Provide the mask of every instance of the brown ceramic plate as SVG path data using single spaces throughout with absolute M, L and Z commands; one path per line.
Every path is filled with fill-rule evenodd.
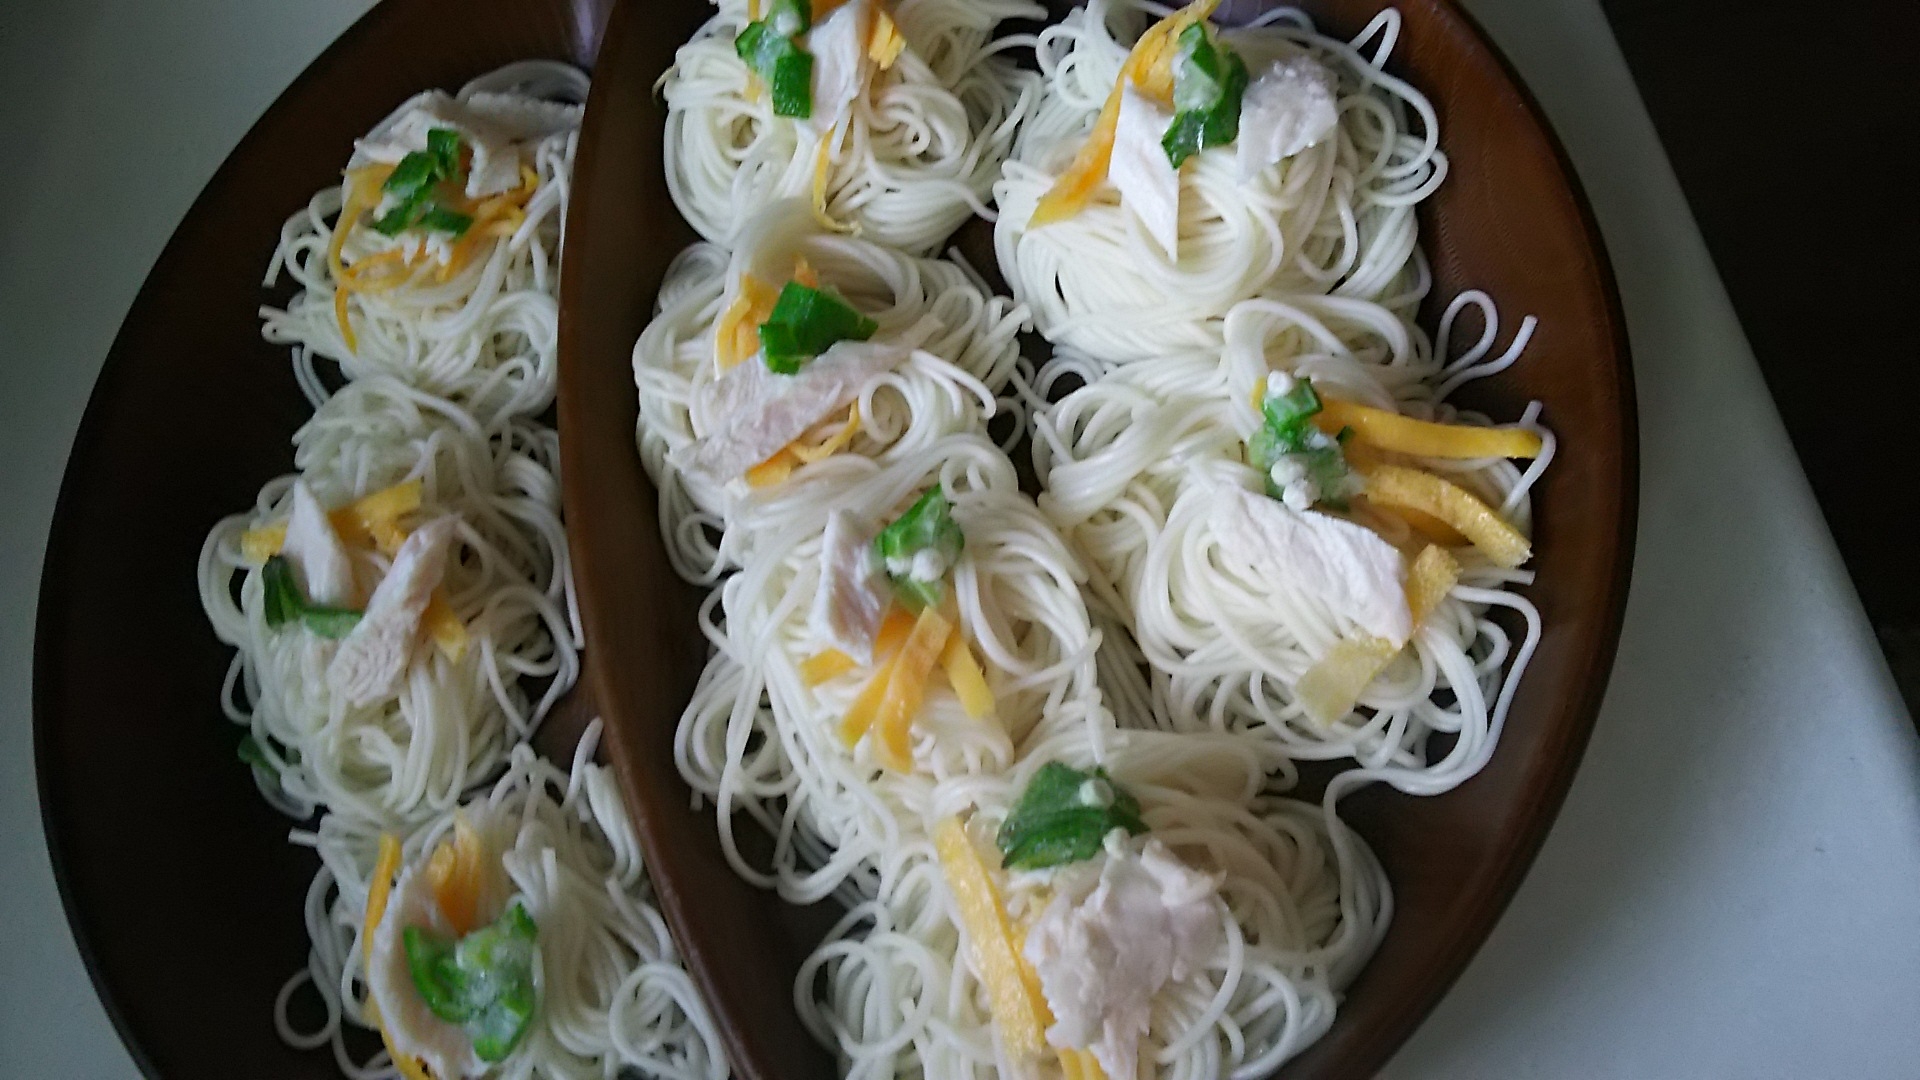
M 264 343 L 259 330 L 260 281 L 285 219 L 338 177 L 355 139 L 418 89 L 449 88 L 514 59 L 593 61 L 609 0 L 385 0 L 320 57 L 261 118 L 199 196 L 148 277 L 112 347 L 73 448 L 51 533 L 40 597 L 34 683 L 37 769 L 53 868 L 83 957 L 110 1015 L 141 1069 L 153 1078 L 337 1078 L 330 1053 L 292 1051 L 275 1036 L 274 995 L 307 958 L 301 907 L 318 859 L 285 841 L 290 822 L 264 805 L 234 750 L 240 733 L 220 715 L 219 695 L 231 652 L 215 640 L 199 609 L 194 570 L 204 536 L 218 519 L 250 504 L 261 482 L 291 469 L 290 435 L 310 412 L 293 381 L 285 349 Z
M 1521 365 L 1475 385 L 1474 402 L 1495 415 L 1515 416 L 1527 401 L 1539 398 L 1563 448 L 1536 495 L 1536 585 L 1526 591 L 1545 617 L 1546 634 L 1520 690 L 1498 751 L 1482 774 L 1449 795 L 1421 801 L 1374 789 L 1345 802 L 1346 816 L 1377 850 L 1394 884 L 1397 914 L 1384 944 L 1352 988 L 1331 1032 L 1281 1072 L 1290 1078 L 1368 1076 L 1390 1056 L 1463 969 L 1516 888 L 1560 804 L 1598 709 L 1624 611 L 1637 492 L 1635 419 L 1626 340 L 1617 294 L 1593 219 L 1562 152 L 1533 101 L 1481 31 L 1447 0 L 1398 0 L 1405 22 L 1392 68 L 1434 99 L 1453 173 L 1421 215 L 1440 296 L 1473 286 L 1489 291 L 1505 313 L 1536 313 L 1542 324 Z M 724 1030 L 738 1074 L 756 1080 L 830 1076 L 831 1060 L 804 1035 L 791 1006 L 791 975 L 818 935 L 774 896 L 742 884 L 722 861 L 709 815 L 689 810 L 689 793 L 671 763 L 672 734 L 705 655 L 694 617 L 697 594 L 671 573 L 658 532 L 656 498 L 633 448 L 637 408 L 629 360 L 670 257 L 696 237 L 670 204 L 661 170 L 663 107 L 651 90 L 678 46 L 712 10 L 698 0 L 622 0 L 610 22 L 579 151 L 563 281 L 560 410 L 566 503 L 585 625 L 596 656 L 589 669 L 666 914 Z M 1384 5 L 1378 0 L 1308 0 L 1304 5 L 1330 33 L 1351 35 Z

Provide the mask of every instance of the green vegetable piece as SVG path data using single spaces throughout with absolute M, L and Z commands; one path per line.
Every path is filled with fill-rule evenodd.
M 944 595 L 944 577 L 931 581 L 917 580 L 907 572 L 896 572 L 895 568 L 910 561 L 922 551 L 933 550 L 941 564 L 950 570 L 964 549 L 964 533 L 951 516 L 951 505 L 938 485 L 931 488 L 904 513 L 875 537 L 875 551 L 884 566 L 897 597 L 912 611 L 939 604 Z
M 399 203 L 373 222 L 373 228 L 382 234 L 390 237 L 395 236 L 413 226 L 424 212 L 424 204 L 419 201 Z
M 1209 135 L 1223 145 L 1235 141 L 1245 94 L 1250 82 L 1250 73 L 1244 60 L 1238 53 L 1229 49 L 1223 51 L 1226 68 L 1221 102 L 1211 111 Z
M 1211 110 L 1224 96 L 1226 72 L 1222 49 L 1216 47 L 1210 39 L 1204 23 L 1193 23 L 1180 35 L 1177 54 L 1173 62 L 1174 79 L 1173 106 L 1175 113 Z
M 1042 766 L 1000 828 L 995 839 L 1007 869 L 1039 869 L 1085 860 L 1099 853 L 1110 831 L 1121 827 L 1136 836 L 1147 831 L 1137 799 L 1113 782 L 1102 767 L 1085 772 L 1056 761 Z
M 813 56 L 789 42 L 789 49 L 776 59 L 769 78 L 770 98 L 775 115 L 803 119 L 811 116 L 811 87 L 813 67 Z
M 956 559 L 964 546 L 964 536 L 951 515 L 951 505 L 945 496 L 943 487 L 935 486 L 923 494 L 906 512 L 880 532 L 876 538 L 876 548 L 882 559 L 909 558 L 926 548 L 933 547 L 940 551 L 945 561 Z
M 264 608 L 265 621 L 270 629 L 277 629 L 297 619 L 305 623 L 309 629 L 323 637 L 338 639 L 349 633 L 361 617 L 359 611 L 308 603 L 294 580 L 291 567 L 283 556 L 276 555 L 269 558 L 263 568 Z
M 467 995 L 465 974 L 455 963 L 456 942 L 418 927 L 407 927 L 401 933 L 412 980 L 422 999 L 436 1016 L 451 1023 L 464 1023 L 473 1014 Z
M 1172 166 L 1177 170 L 1188 158 L 1202 150 L 1204 118 L 1198 113 L 1177 113 L 1163 137 L 1162 144 Z
M 770 31 L 764 21 L 755 21 L 748 24 L 736 37 L 735 50 L 738 57 L 756 74 L 762 74 L 760 59 L 763 52 L 774 47 L 772 43 L 778 40 L 780 36 Z
M 463 143 L 460 135 L 455 129 L 435 128 L 428 131 L 428 153 L 434 158 L 437 179 L 456 179 L 460 174 L 460 153 Z
M 283 556 L 275 555 L 266 560 L 262 573 L 264 600 L 264 618 L 269 629 L 277 629 L 298 617 L 304 602 L 293 579 L 290 566 Z
M 412 227 L 449 233 L 457 239 L 471 226 L 473 220 L 470 215 L 449 209 L 428 198 L 395 207 L 374 223 L 374 229 L 391 237 Z
M 336 640 L 346 637 L 357 624 L 362 616 L 361 612 L 348 609 L 307 604 L 300 615 L 307 628 L 322 637 Z
M 811 115 L 811 88 L 813 57 L 799 46 L 791 36 L 783 35 L 770 28 L 768 20 L 751 24 L 736 38 L 736 52 L 747 65 L 767 84 L 774 113 L 779 116 L 805 118 Z
M 1263 424 L 1249 442 L 1249 462 L 1266 474 L 1282 457 L 1294 457 L 1304 465 L 1308 477 L 1322 494 L 1318 502 L 1339 510 L 1348 509 L 1346 494 L 1351 474 L 1340 445 L 1351 435 L 1351 428 L 1344 429 L 1338 437 L 1329 437 L 1310 422 L 1324 407 L 1309 379 L 1301 379 L 1284 395 L 1270 395 L 1262 402 Z M 1268 495 L 1281 498 L 1281 491 L 1268 479 Z
M 417 226 L 460 234 L 471 224 L 471 217 L 440 207 L 432 198 L 439 182 L 454 180 L 460 176 L 460 152 L 463 144 L 459 133 L 453 129 L 435 128 L 428 132 L 428 149 L 406 154 L 381 188 L 395 198 L 394 205 L 374 222 L 375 230 L 390 237 Z M 456 221 L 464 223 L 454 227 Z
M 866 341 L 877 331 L 877 323 L 864 316 L 833 294 L 790 281 L 782 290 L 767 320 L 759 329 L 764 359 L 769 369 L 780 374 L 797 374 L 805 362 L 843 340 Z
M 922 582 L 907 576 L 889 576 L 890 582 L 896 595 L 909 610 L 917 612 L 931 606 L 936 606 L 944 599 L 945 587 L 944 580 Z
M 1172 166 L 1179 168 L 1188 157 L 1210 147 L 1229 145 L 1237 138 L 1240 114 L 1249 74 L 1243 59 L 1233 50 L 1211 43 L 1202 25 L 1195 24 L 1180 36 L 1181 51 L 1175 63 L 1174 118 L 1162 140 Z
M 441 178 L 441 160 L 433 151 L 414 151 L 405 155 L 384 183 L 381 190 L 393 195 L 403 203 L 415 200 L 429 191 L 434 183 Z
M 237 757 L 252 768 L 266 772 L 278 781 L 279 769 L 270 758 L 262 744 L 252 735 L 248 734 L 241 739 L 236 748 Z
M 426 210 L 419 219 L 418 224 L 423 229 L 448 233 L 454 238 L 462 236 L 473 223 L 473 216 L 435 205 Z
M 497 1062 L 509 1055 L 524 1035 L 534 1011 L 535 999 L 532 975 L 533 946 L 538 930 L 522 905 L 516 904 L 491 926 L 473 932 L 462 939 L 456 951 L 456 964 L 469 973 L 469 988 L 473 998 L 485 1000 L 465 1026 L 473 1036 L 476 1053 L 484 1061 Z
M 460 1024 L 473 1041 L 475 1052 L 484 1062 L 504 1061 L 526 1034 L 535 1006 L 532 966 L 537 927 L 522 905 L 516 904 L 492 924 L 475 930 L 455 942 L 417 927 L 406 927 L 402 935 L 412 979 L 424 1002 L 439 1019 Z
M 1311 418 L 1323 410 L 1323 404 L 1309 379 L 1300 379 L 1295 381 L 1291 389 L 1283 394 L 1266 396 L 1262 403 L 1262 411 L 1270 428 L 1286 434 L 1291 441 L 1290 449 L 1301 449 L 1300 439 L 1308 428 Z
M 1310 432 L 1318 431 L 1311 424 L 1311 417 L 1322 410 L 1322 405 L 1309 380 L 1301 379 L 1284 395 L 1269 395 L 1262 401 L 1263 425 L 1250 440 L 1250 460 L 1258 469 L 1267 470 L 1283 455 L 1303 452 L 1310 448 Z

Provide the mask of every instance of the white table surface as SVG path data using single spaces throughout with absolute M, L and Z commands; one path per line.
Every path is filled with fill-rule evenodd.
M 1920 748 L 1686 205 L 1595 0 L 1468 0 L 1540 98 L 1572 155 L 1601 221 L 1626 302 L 1639 384 L 1643 464 L 1642 513 L 1630 611 L 1606 706 L 1563 813 L 1512 907 L 1456 987 L 1385 1073 L 1392 1080 L 1424 1078 L 1895 1078 L 1920 1076 Z M 370 3 L 366 0 L 6 0 L 0 15 L 0 104 L 12 178 L 0 221 L 0 645 L 0 1073 L 50 1080 L 136 1076 L 85 977 L 53 887 L 38 816 L 29 715 L 31 629 L 42 551 L 65 457 L 100 362 L 150 264 L 204 182 L 270 100 Z

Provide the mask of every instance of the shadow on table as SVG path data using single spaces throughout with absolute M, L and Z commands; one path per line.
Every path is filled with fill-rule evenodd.
M 1785 0 L 1601 0 L 1624 52 L 1912 715 L 1920 713 L 1920 569 L 1914 562 L 1910 527 L 1920 522 L 1920 488 L 1897 464 L 1911 459 L 1911 403 L 1920 399 L 1920 340 L 1905 319 L 1908 304 L 1920 291 L 1920 215 L 1905 194 L 1911 188 L 1912 45 L 1920 39 L 1920 7 L 1909 0 L 1869 0 L 1815 7 Z

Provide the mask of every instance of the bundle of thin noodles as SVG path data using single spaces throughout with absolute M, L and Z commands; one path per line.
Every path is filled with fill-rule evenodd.
M 261 307 L 267 341 L 293 346 L 296 374 L 317 405 L 333 383 L 314 362 L 332 360 L 345 378 L 387 373 L 433 394 L 460 402 L 481 418 L 539 414 L 555 393 L 559 248 L 587 80 L 583 72 L 556 62 L 527 60 L 475 79 L 454 95 L 428 90 L 405 102 L 357 143 L 340 185 L 322 190 L 285 224 L 265 281 L 271 288 L 284 270 L 297 288 L 284 308 Z
M 716 650 L 677 732 L 680 771 L 714 810 L 725 853 L 739 874 L 797 904 L 837 898 L 848 910 L 803 966 L 794 993 L 812 1033 L 839 1053 L 848 1076 L 941 1075 L 1132 1075 L 1133 1061 L 1159 1061 L 1166 1075 L 1203 1076 L 1276 1065 L 1326 1029 L 1338 995 L 1383 931 L 1386 887 L 1370 854 L 1323 808 L 1280 798 L 1292 771 L 1275 746 L 1230 735 L 1119 730 L 1104 700 L 1097 660 L 1101 641 L 1081 600 L 1082 568 L 1019 489 L 1010 462 L 979 435 L 958 435 L 758 523 L 764 541 L 708 604 L 706 630 Z M 1138 925 L 1102 923 L 1103 897 L 1120 890 Z M 1139 972 L 1120 959 L 1118 943 L 1133 938 L 1161 967 Z M 773 838 L 764 862 L 748 857 L 742 826 Z M 1068 828 L 1031 802 L 1067 799 Z M 1018 820 L 1049 822 L 1009 847 Z M 1071 945 L 1090 933 L 1113 946 L 1104 952 Z M 1096 995 L 1088 987 L 1112 980 L 1116 994 Z
M 985 199 L 1012 145 L 1016 126 L 1032 107 L 1039 81 L 1001 53 L 1014 41 L 992 37 L 1003 20 L 1040 18 L 1040 5 L 1019 0 L 722 0 L 716 13 L 680 50 L 660 86 L 668 107 L 665 141 L 666 180 L 680 214 L 708 241 L 733 247 L 744 224 L 767 203 L 790 196 L 806 199 L 820 223 L 911 254 L 932 253 L 969 215 L 986 212 Z
M 237 649 L 223 701 L 228 717 L 249 731 L 241 747 L 270 801 L 302 819 L 319 808 L 394 827 L 448 810 L 474 784 L 493 774 L 577 677 L 579 640 L 556 477 L 557 441 L 552 431 L 515 419 L 485 430 L 463 409 L 384 377 L 369 375 L 329 398 L 294 438 L 296 472 L 267 483 L 251 509 L 220 521 L 203 546 L 199 572 L 202 604 L 219 638 Z
M 263 309 L 268 339 L 294 344 L 293 373 L 316 413 L 293 437 L 295 472 L 266 484 L 250 510 L 221 521 L 203 546 L 199 569 L 201 600 L 218 636 L 238 649 L 223 696 L 228 717 L 248 729 L 238 748 L 267 801 L 303 822 L 291 839 L 316 849 L 323 864 L 307 894 L 308 965 L 284 986 L 274 1008 L 282 1039 L 301 1050 L 328 1046 L 345 1076 L 446 1080 L 629 1076 L 717 1080 L 728 1073 L 718 1037 L 656 910 L 615 780 L 594 762 L 599 721 L 576 744 L 570 773 L 540 760 L 526 740 L 577 680 L 582 641 L 560 511 L 557 435 L 534 418 L 554 397 L 555 270 L 585 76 L 568 66 L 542 61 L 509 65 L 451 95 L 429 91 L 408 101 L 357 144 L 343 187 L 322 193 L 286 226 L 268 281 L 285 267 L 301 287 L 285 311 Z M 292 1021 L 294 995 L 310 983 L 323 1015 L 312 1030 Z M 385 1048 L 363 1062 L 348 1048 L 348 1027 L 376 1030 Z M 316 356 L 337 361 L 338 379 L 316 367 Z
M 1001 270 L 1048 339 L 1113 365 L 1178 354 L 1218 352 L 1230 308 L 1255 296 L 1310 305 L 1337 336 L 1363 336 L 1396 319 L 1411 319 L 1431 278 L 1418 248 L 1414 207 L 1436 189 L 1447 172 L 1433 109 L 1418 91 L 1382 70 L 1398 34 L 1399 13 L 1386 9 L 1350 43 L 1319 34 L 1297 8 L 1273 8 L 1246 27 L 1215 27 L 1206 21 L 1218 0 L 1200 0 L 1157 23 L 1145 0 L 1093 0 L 1041 34 L 1037 52 L 1046 90 L 994 192 L 1000 209 L 995 241 Z
M 692 581 L 707 582 L 744 561 L 760 530 L 751 523 L 789 503 L 813 501 L 820 485 L 837 486 L 882 464 L 915 456 L 945 435 L 984 428 L 988 421 L 1006 415 L 1008 441 L 1023 433 L 1023 410 L 1002 396 L 1021 364 L 1016 335 L 1027 319 L 1025 310 L 996 295 L 956 262 L 915 258 L 872 243 L 820 230 L 797 199 L 771 205 L 748 223 L 731 255 L 707 243 L 694 245 L 676 259 L 659 296 L 659 313 L 635 344 L 634 364 L 640 404 L 638 440 L 643 460 L 661 490 L 662 525 L 676 569 Z M 809 345 L 794 338 L 823 334 Z
M 844 1075 L 862 1080 L 905 1075 L 982 1078 L 1015 1075 L 1082 1080 L 1105 1076 L 1201 1078 L 1266 1075 L 1320 1036 L 1333 1020 L 1340 993 L 1377 946 L 1391 908 L 1384 874 L 1369 850 L 1325 807 L 1274 795 L 1267 772 L 1276 762 L 1261 746 L 1227 734 L 1112 733 L 1098 759 L 1080 731 L 1063 731 L 1033 744 L 1015 769 L 945 790 L 929 808 L 931 837 L 890 858 L 870 895 L 851 906 L 798 974 L 795 997 L 814 1036 L 838 1051 Z M 1065 828 L 1036 811 L 1048 799 L 1071 803 Z
M 1402 364 L 1338 347 L 1294 351 L 1316 329 L 1309 316 L 1253 301 L 1228 317 L 1230 347 L 1218 358 L 1146 362 L 1109 371 L 1068 356 L 1041 373 L 1041 385 L 1086 380 L 1035 419 L 1035 463 L 1045 489 L 1040 505 L 1088 562 L 1095 604 L 1131 631 L 1152 671 L 1151 725 L 1174 730 L 1225 730 L 1273 741 L 1292 759 L 1352 759 L 1407 791 L 1443 792 L 1475 773 L 1493 751 L 1512 694 L 1539 634 L 1538 615 L 1514 587 L 1530 582 L 1530 490 L 1553 456 L 1553 440 L 1530 407 L 1517 425 L 1504 427 L 1447 403 L 1447 390 L 1512 363 L 1531 326 L 1500 356 L 1488 357 L 1498 327 L 1484 297 L 1466 293 L 1442 319 L 1441 354 L 1459 313 L 1476 309 L 1487 322 L 1481 339 L 1442 369 L 1419 355 Z M 1490 612 L 1502 606 L 1520 613 L 1526 634 L 1515 642 Z
M 917 822 L 941 785 L 1008 769 L 1025 743 L 1054 730 L 1086 729 L 1092 739 L 1112 725 L 1096 686 L 1094 655 L 1100 639 L 1090 629 L 1078 587 L 1084 572 L 1020 488 L 1010 460 L 980 435 L 951 435 L 834 490 L 830 499 L 797 500 L 757 525 L 764 537 L 745 567 L 725 580 L 706 612 L 715 654 L 684 716 L 675 747 L 682 774 L 715 808 L 724 846 L 739 873 L 800 903 L 819 899 L 865 875 L 900 844 L 925 835 Z M 778 838 L 770 867 L 750 866 L 734 836 L 734 812 L 743 811 Z M 924 544 L 883 559 L 876 550 L 910 533 Z
M 330 814 L 293 839 L 317 849 L 323 864 L 308 893 L 305 915 L 313 946 L 306 968 L 287 983 L 275 1006 L 282 1038 L 303 1049 L 329 1045 L 343 1074 L 500 1080 L 638 1074 L 680 1080 L 718 1080 L 728 1074 L 720 1040 L 657 910 L 614 776 L 592 761 L 600 724 L 595 721 L 577 746 L 570 772 L 554 767 L 523 744 L 515 745 L 505 772 L 488 788 L 410 830 L 385 831 L 362 819 Z M 308 985 L 320 999 L 325 1019 L 313 1030 L 301 1030 L 289 1016 L 296 993 Z M 364 1064 L 353 1060 L 344 1038 L 350 1026 L 378 1031 L 386 1049 Z

